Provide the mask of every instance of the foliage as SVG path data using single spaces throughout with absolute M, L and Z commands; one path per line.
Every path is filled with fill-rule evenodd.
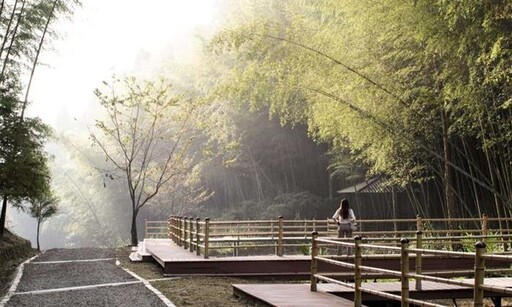
M 498 232 L 492 232 L 488 233 L 488 237 L 489 236 L 486 240 L 485 245 L 486 243 L 486 251 L 490 253 L 502 252 L 504 251 L 503 247 L 504 243 L 499 241 L 502 241 Z M 471 234 L 466 233 L 465 235 L 467 238 L 462 239 L 463 250 L 466 252 L 475 252 L 476 247 L 475 246 L 478 240 L 477 238 L 472 238 Z
M 487 2 L 477 1 L 452 2 L 440 1 L 394 1 L 369 3 L 354 1 L 306 1 L 290 2 L 260 1 L 256 5 L 252 1 L 238 2 L 233 10 L 226 10 L 230 21 L 223 31 L 212 40 L 211 50 L 237 60 L 231 64 L 230 73 L 220 87 L 225 97 L 247 104 L 252 108 L 268 108 L 271 114 L 278 115 L 282 122 L 307 123 L 310 133 L 316 140 L 328 142 L 335 153 L 350 152 L 354 160 L 370 168 L 370 172 L 389 175 L 397 184 L 435 180 L 442 183 L 448 214 L 462 215 L 491 210 L 500 215 L 505 214 L 504 207 L 510 209 L 512 197 L 508 188 L 511 170 L 510 163 L 511 127 L 510 112 L 511 38 L 509 25 L 512 18 L 512 5 L 506 1 Z M 490 196 L 494 196 L 494 201 L 482 201 Z
M 1 69 L 1 85 L 12 76 L 18 76 L 25 70 L 31 69 L 33 65 L 37 65 L 37 60 L 38 54 L 42 51 L 40 45 L 45 41 L 57 37 L 57 33 L 53 28 L 48 26 L 50 22 L 60 18 L 65 18 L 71 15 L 76 6 L 80 6 L 80 1 L 76 0 L 67 1 L 57 0 L 8 0 L 2 1 L 0 21 L 1 41 L 2 48 L 0 53 Z
M 39 55 L 48 36 L 55 36 L 56 34 L 49 25 L 53 19 L 70 14 L 73 8 L 79 4 L 78 0 L 67 1 L 53 0 L 9 0 L 1 2 L 0 11 L 0 85 L 0 181 L 0 194 L 3 199 L 0 221 L 0 239 L 3 235 L 8 201 L 12 201 L 14 205 L 18 205 L 27 198 L 38 197 L 49 191 L 49 185 L 50 175 L 47 164 L 47 158 L 43 148 L 43 143 L 49 135 L 49 128 L 43 124 L 36 118 L 25 118 L 24 114 L 28 103 L 28 95 L 33 75 L 38 62 Z M 27 82 L 23 82 L 24 75 L 31 70 Z M 22 90 L 26 91 L 22 100 Z
M 309 192 L 299 192 L 297 193 L 290 193 L 280 194 L 270 201 L 257 202 L 253 200 L 248 200 L 240 203 L 225 212 L 220 218 L 225 220 L 266 219 L 277 219 L 280 215 L 287 219 L 324 219 L 329 217 L 332 213 L 333 208 L 336 208 L 332 200 L 323 198 L 315 195 Z
M 47 157 L 43 147 L 46 140 L 49 134 L 49 128 L 38 119 L 28 118 L 24 120 L 20 120 L 18 111 L 20 106 L 14 97 L 2 97 L 1 100 L 2 104 L 0 108 L 0 194 L 3 200 L 2 209 L 2 216 L 0 228 L 2 234 L 5 226 L 5 216 L 7 208 L 7 202 L 11 201 L 13 205 L 20 207 L 23 201 L 29 198 L 35 198 L 45 194 L 50 189 L 50 172 L 47 165 Z

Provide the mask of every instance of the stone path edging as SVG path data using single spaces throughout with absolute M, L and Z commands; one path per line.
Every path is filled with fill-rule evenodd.
M 15 292 L 13 293 L 14 295 L 41 294 L 49 293 L 62 292 L 80 290 L 88 289 L 92 289 L 106 287 L 111 287 L 125 285 L 136 284 L 143 283 L 140 281 L 127 281 L 129 282 L 108 283 L 82 286 L 70 287 L 52 289 L 38 290 L 29 291 L 23 292 Z
M 54 261 L 35 261 L 31 263 L 33 264 L 60 264 L 67 263 L 86 262 L 94 262 L 105 261 L 116 260 L 116 258 L 100 258 L 98 259 L 92 259 L 76 260 L 72 260 Z
M 13 294 L 14 296 L 14 294 L 23 274 L 24 265 L 29 263 L 40 255 L 40 254 L 37 255 L 25 261 L 18 266 L 17 269 L 16 275 L 11 286 L 8 291 L 8 292 L 0 302 L 0 307 L 4 307 L 10 299 Z
M 149 281 L 141 277 L 127 269 L 121 267 L 119 261 L 115 258 L 88 259 L 78 260 L 48 261 L 32 261 L 42 254 L 38 254 L 20 264 L 17 268 L 16 275 L 7 293 L 0 302 L 0 307 L 5 307 L 13 295 L 33 295 L 59 292 L 72 291 L 105 287 L 111 287 L 141 283 L 148 289 L 154 293 L 167 307 L 176 307 L 173 303 L 158 290 L 151 285 Z M 32 262 L 32 264 L 57 264 L 79 262 L 89 262 L 110 261 L 112 260 L 116 260 L 116 266 L 123 270 L 138 280 L 136 281 L 132 281 L 111 283 L 61 288 L 29 291 L 23 292 L 15 292 L 23 275 L 25 265 Z M 150 281 L 167 280 L 176 278 L 163 278 L 161 279 L 155 279 Z
M 177 307 L 166 297 L 157 289 L 152 286 L 149 281 L 141 277 L 127 269 L 123 268 L 120 269 L 122 269 L 143 283 L 146 287 L 147 288 L 158 296 L 166 306 L 171 307 Z

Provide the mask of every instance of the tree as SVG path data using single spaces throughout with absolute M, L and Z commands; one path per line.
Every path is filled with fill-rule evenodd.
M 131 204 L 131 245 L 138 245 L 137 224 L 137 216 L 141 208 L 146 205 L 165 187 L 170 187 L 172 182 L 186 175 L 192 166 L 192 159 L 187 156 L 187 151 L 193 139 L 190 128 L 190 120 L 194 112 L 192 106 L 171 95 L 171 87 L 163 81 L 155 82 L 138 82 L 134 77 L 126 77 L 122 81 L 114 78 L 111 84 L 105 83 L 108 94 L 103 90 L 95 90 L 96 95 L 107 116 L 105 120 L 96 120 L 96 126 L 101 132 L 102 136 L 91 132 L 92 143 L 98 145 L 108 161 L 112 163 L 115 172 L 120 172 L 125 179 Z
M 47 164 L 47 158 L 42 145 L 49 135 L 49 128 L 37 118 L 25 118 L 25 110 L 28 104 L 28 96 L 30 87 L 43 45 L 47 38 L 57 34 L 50 28 L 50 21 L 70 13 L 72 9 L 80 1 L 40 0 L 2 0 L 0 7 L 0 138 L 0 194 L 2 198 L 2 209 L 0 217 L 0 239 L 4 232 L 8 202 L 12 201 L 12 205 L 20 207 L 24 200 L 40 196 L 49 190 L 50 173 Z M 27 69 L 31 70 L 27 84 L 21 82 Z
M 40 251 L 40 240 L 39 242 L 40 234 L 40 227 L 43 222 L 49 218 L 57 213 L 58 209 L 57 204 L 58 200 L 55 196 L 50 194 L 51 195 L 45 195 L 41 197 L 36 199 L 30 200 L 30 205 L 29 209 L 32 217 L 36 218 L 37 222 L 37 250 Z
M 80 4 L 80 0 L 61 1 L 63 0 L 2 0 L 0 8 L 0 46 L 0 86 L 4 86 L 10 80 L 14 77 L 20 79 L 21 74 L 30 69 L 25 90 L 24 100 L 22 100 L 23 106 L 21 110 L 21 116 L 22 118 L 28 102 L 28 96 L 35 69 L 38 64 L 40 53 L 43 51 L 44 43 L 58 35 L 50 25 L 54 20 L 68 16 L 72 13 L 73 9 Z
M 0 239 L 3 235 L 5 225 L 8 201 L 14 206 L 21 207 L 24 201 L 30 198 L 36 198 L 42 196 L 49 190 L 50 184 L 50 172 L 47 165 L 47 157 L 43 147 L 46 140 L 50 132 L 49 128 L 38 119 L 27 118 L 21 122 L 18 113 L 20 105 L 15 97 L 1 97 L 0 114 L 0 195 L 2 198 L 2 209 L 0 217 Z

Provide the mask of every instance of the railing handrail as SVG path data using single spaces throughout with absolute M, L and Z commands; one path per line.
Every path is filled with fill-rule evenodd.
M 323 280 L 354 288 L 355 292 L 354 296 L 355 306 L 360 306 L 362 292 L 369 292 L 376 295 L 394 299 L 409 303 L 417 303 L 425 306 L 423 301 L 409 299 L 409 278 L 416 278 L 416 285 L 417 289 L 421 289 L 421 280 L 425 280 L 430 281 L 473 288 L 474 292 L 473 300 L 476 306 L 481 306 L 483 301 L 484 290 L 486 290 L 508 295 L 512 294 L 512 289 L 504 287 L 484 285 L 485 266 L 484 263 L 485 259 L 500 260 L 512 263 L 512 256 L 508 255 L 497 255 L 485 253 L 486 245 L 482 242 L 478 242 L 475 246 L 476 251 L 472 253 L 465 252 L 443 251 L 419 248 L 409 248 L 409 239 L 401 239 L 401 248 L 397 248 L 401 251 L 401 270 L 399 271 L 370 267 L 361 265 L 361 253 L 362 248 L 382 249 L 388 249 L 391 247 L 366 244 L 362 244 L 359 236 L 355 237 L 353 242 L 341 242 L 334 240 L 319 238 L 317 233 L 312 233 L 312 245 L 311 287 L 311 291 L 317 291 L 316 280 Z M 416 267 L 416 273 L 409 273 L 409 253 L 415 253 L 418 258 L 423 254 L 442 255 L 447 255 L 455 257 L 469 257 L 475 259 L 474 273 L 475 277 L 473 282 L 462 281 L 427 275 L 421 273 L 421 268 Z M 402 281 L 402 285 L 401 296 L 391 294 L 361 287 L 361 277 L 362 271 L 368 272 L 381 273 L 390 276 L 400 277 Z M 318 256 L 319 242 L 340 245 L 351 246 L 355 249 L 354 264 L 326 257 Z M 318 274 L 318 261 L 321 261 L 340 266 L 354 269 L 355 283 L 356 284 L 352 285 Z M 421 243 L 421 231 L 418 235 Z
M 360 286 L 360 275 L 363 270 L 396 276 L 400 276 L 402 280 L 416 278 L 416 287 L 421 287 L 421 280 L 426 280 L 456 284 L 461 282 L 423 274 L 421 268 L 422 257 L 428 255 L 473 258 L 480 263 L 474 267 L 482 269 L 481 263 L 487 259 L 491 260 L 512 261 L 512 255 L 500 255 L 484 253 L 479 249 L 474 253 L 423 248 L 425 243 L 436 244 L 430 242 L 449 240 L 450 243 L 471 239 L 483 239 L 498 238 L 505 244 L 507 239 L 512 238 L 512 229 L 489 229 L 489 222 L 494 221 L 511 219 L 483 217 L 479 218 L 430 219 L 418 217 L 414 219 L 358 220 L 361 230 L 353 232 L 358 235 L 368 235 L 364 240 L 360 238 L 353 243 L 350 239 L 334 238 L 337 233 L 335 224 L 330 219 L 294 220 L 287 220 L 282 217 L 269 220 L 219 221 L 188 217 L 172 216 L 166 221 L 145 221 L 145 233 L 153 235 L 152 230 L 160 230 L 156 234 L 167 234 L 177 245 L 208 258 L 211 250 L 231 248 L 238 254 L 238 249 L 243 248 L 270 247 L 275 248 L 276 255 L 283 256 L 285 246 L 302 246 L 301 242 L 311 242 L 312 268 L 312 281 L 325 278 L 313 271 L 314 262 L 323 261 L 340 265 L 340 261 L 316 255 L 314 250 L 326 245 L 347 246 L 354 247 L 356 251 L 355 264 L 345 263 L 345 266 L 356 269 L 356 292 L 371 291 Z M 402 259 L 402 272 L 369 267 L 361 265 L 361 259 L 367 259 L 360 254 L 362 248 L 400 252 L 401 257 L 407 257 L 406 262 Z M 414 223 L 410 229 L 389 231 L 378 230 L 374 231 L 362 231 L 363 223 L 377 223 L 392 224 L 401 223 Z M 465 229 L 435 229 L 433 224 L 438 222 L 447 223 L 454 222 L 473 222 L 474 228 Z M 416 272 L 408 273 L 409 253 L 416 254 Z M 475 288 L 475 298 L 479 301 L 480 291 L 487 288 L 482 279 Z M 397 235 L 411 236 L 400 247 L 388 244 L 397 244 Z M 402 294 L 401 300 L 408 302 L 419 302 L 408 297 L 408 285 L 402 284 L 407 294 Z M 416 247 L 408 247 L 409 241 L 416 242 Z M 371 244 L 367 242 L 382 242 L 388 245 Z M 472 234 L 468 236 L 455 235 L 461 233 Z M 502 293 L 511 293 L 512 289 L 506 290 Z M 385 235 L 394 235 L 386 238 Z M 426 224 L 429 229 L 424 229 Z
M 173 215 L 166 221 L 146 221 L 145 235 L 152 238 L 171 238 L 179 245 L 208 257 L 208 250 L 231 248 L 236 255 L 239 248 L 252 248 L 275 247 L 275 254 L 280 255 L 285 252 L 285 247 L 297 247 L 309 244 L 310 232 L 315 231 L 322 237 L 335 237 L 337 233 L 337 227 L 332 219 L 300 219 L 290 220 L 281 218 L 267 220 L 216 221 L 189 217 Z M 495 238 L 494 242 L 508 244 L 507 240 L 512 238 L 512 229 L 489 229 L 489 221 L 496 219 L 491 217 L 446 219 L 434 218 L 422 218 L 418 216 L 416 219 L 387 219 L 383 220 L 369 219 L 361 219 L 356 221 L 361 226 L 359 230 L 352 232 L 357 235 L 366 236 L 365 241 L 374 243 L 381 242 L 381 246 L 386 245 L 389 250 L 397 251 L 394 241 L 397 237 L 408 236 L 412 242 L 416 233 L 421 230 L 427 234 L 423 238 L 423 243 L 436 244 L 444 244 L 467 243 L 468 238 L 473 239 L 479 238 L 483 240 Z M 442 227 L 447 227 L 448 222 L 471 221 L 467 229 L 437 229 L 434 222 L 443 222 Z M 383 225 L 395 225 L 394 230 L 374 230 L 364 229 L 366 223 L 372 224 L 377 222 Z M 396 223 L 406 224 L 401 230 L 396 230 Z M 240 243 L 236 242 L 233 237 L 240 238 Z M 241 241 L 244 241 L 244 245 L 240 245 Z

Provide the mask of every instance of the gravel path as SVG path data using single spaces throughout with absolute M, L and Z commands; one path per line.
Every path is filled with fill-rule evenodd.
M 55 249 L 49 250 L 45 252 L 32 261 L 35 262 L 59 261 L 74 260 L 100 259 L 111 258 L 115 258 L 117 253 L 112 249 L 90 248 L 80 248 L 76 249 Z
M 160 307 L 173 306 L 170 302 L 165 303 L 141 281 L 116 265 L 115 257 L 115 251 L 107 249 L 84 248 L 80 249 L 57 249 L 48 251 L 24 265 L 23 274 L 17 287 L 4 307 L 19 306 L 139 306 L 143 307 L 150 306 Z
M 155 307 L 165 306 L 159 298 L 142 284 L 135 284 L 133 285 L 127 285 L 111 287 L 107 287 L 88 290 L 80 290 L 31 295 L 30 294 L 13 296 L 6 306 L 30 307 L 35 306 L 60 306 L 58 307 L 80 306 L 157 306 Z
M 18 287 L 17 292 L 25 292 L 29 291 L 82 286 L 98 284 L 114 283 L 136 281 L 137 279 L 115 265 L 115 259 L 108 261 L 86 262 L 72 262 L 53 264 L 44 264 L 30 263 L 25 266 L 24 273 Z

